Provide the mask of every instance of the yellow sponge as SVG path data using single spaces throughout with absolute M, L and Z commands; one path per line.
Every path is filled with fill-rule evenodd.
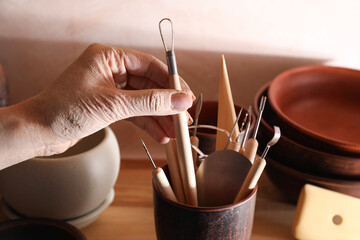
M 309 240 L 360 240 L 360 199 L 336 192 L 311 185 L 306 184 L 303 188 L 300 194 L 294 219 L 292 230 L 293 235 L 296 239 Z

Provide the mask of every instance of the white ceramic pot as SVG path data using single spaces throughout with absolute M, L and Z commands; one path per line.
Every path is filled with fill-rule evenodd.
M 64 153 L 48 157 L 37 157 L 0 171 L 0 193 L 7 204 L 15 211 L 27 217 L 40 217 L 60 219 L 65 220 L 79 217 L 90 212 L 98 207 L 105 199 L 114 185 L 118 175 L 120 166 L 120 153 L 116 137 L 111 129 L 107 127 L 85 138 Z

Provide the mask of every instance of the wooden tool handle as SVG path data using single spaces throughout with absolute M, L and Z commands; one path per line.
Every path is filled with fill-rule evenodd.
M 194 166 L 195 172 L 197 171 L 197 162 L 198 154 L 196 150 L 192 148 L 192 154 Z M 199 139 L 195 136 L 191 136 L 190 139 L 191 144 L 197 147 L 199 146 Z
M 234 142 L 229 142 L 227 148 L 227 150 L 232 150 L 238 152 L 240 149 L 240 143 Z
M 160 193 L 167 198 L 173 201 L 177 202 L 177 199 L 174 193 L 166 176 L 163 170 L 163 169 L 158 167 L 153 170 L 153 176 L 156 184 Z
M 246 143 L 244 155 L 245 156 L 249 159 L 251 163 L 253 163 L 256 156 L 258 145 L 258 141 L 256 139 L 250 138 Z
M 254 162 L 250 170 L 245 179 L 244 183 L 243 183 L 239 192 L 234 202 L 235 203 L 236 203 L 248 196 L 255 187 L 266 165 L 266 161 L 260 157 L 257 157 Z
M 239 153 L 240 153 L 244 155 L 245 151 L 245 149 L 241 147 L 240 146 Z
M 179 166 L 177 149 L 176 144 L 176 140 L 170 140 L 170 142 L 165 145 L 165 149 L 166 153 L 168 166 L 169 170 L 169 173 L 172 184 L 173 189 L 177 198 L 179 202 L 184 203 L 185 203 L 185 198 L 182 181 L 180 173 L 180 169 Z
M 177 142 L 177 146 L 179 161 L 180 172 L 181 174 L 184 191 L 186 203 L 193 206 L 198 206 L 195 172 L 192 156 L 192 152 L 187 122 L 188 123 L 186 112 L 182 112 L 178 114 L 173 116 L 174 123 Z M 178 75 L 170 75 L 170 87 L 181 91 L 181 87 Z

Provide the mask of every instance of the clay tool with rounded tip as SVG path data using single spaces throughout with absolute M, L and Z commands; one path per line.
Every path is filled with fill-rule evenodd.
M 244 155 L 253 163 L 256 156 L 258 146 L 258 142 L 256 139 L 257 134 L 261 119 L 263 111 L 264 111 L 266 100 L 266 96 L 262 96 L 259 106 L 259 114 L 255 127 L 252 138 L 249 139 L 246 144 L 245 149 Z
M 240 201 L 250 194 L 250 193 L 255 187 L 265 167 L 266 163 L 266 162 L 265 158 L 271 146 L 275 145 L 278 141 L 281 135 L 280 127 L 274 126 L 274 133 L 273 137 L 268 143 L 264 151 L 261 156 L 262 157 L 256 157 L 252 166 L 244 181 L 236 198 L 235 199 L 234 203 L 236 203 Z
M 141 138 L 141 142 L 154 168 L 152 174 L 157 187 L 160 193 L 165 197 L 173 201 L 177 202 L 177 199 L 166 176 L 162 168 L 156 166 L 146 146 L 143 140 Z
M 189 133 L 188 128 L 188 119 L 185 111 L 180 113 L 173 116 L 174 123 L 177 142 L 177 147 L 180 171 L 184 191 L 185 199 L 186 203 L 193 206 L 197 206 L 197 189 L 196 184 L 195 171 L 192 156 L 192 152 Z M 174 47 L 174 39 L 173 24 L 169 18 L 163 18 L 159 23 L 159 29 L 164 48 L 166 52 L 166 56 L 168 65 L 168 69 L 170 84 L 170 88 L 172 88 L 180 91 L 182 90 L 177 69 Z M 166 22 L 170 23 L 171 30 L 170 28 L 171 38 L 171 45 L 169 51 L 164 39 L 163 31 L 162 30 L 162 25 Z
M 202 94 L 200 94 L 200 96 L 196 99 L 195 106 L 194 126 L 198 125 L 198 121 L 202 106 Z M 191 144 L 197 147 L 199 146 L 199 140 L 197 136 L 196 137 L 197 129 L 195 126 L 192 136 L 191 135 L 190 140 Z M 197 170 L 197 160 L 198 156 L 196 151 L 193 147 L 192 152 L 193 160 L 195 171 Z

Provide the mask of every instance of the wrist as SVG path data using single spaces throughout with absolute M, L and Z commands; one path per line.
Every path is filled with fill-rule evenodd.
M 26 101 L 4 108 L 0 109 L 0 136 L 5 142 L 0 147 L 0 169 L 10 166 L 33 157 L 43 155 L 45 144 L 43 135 L 46 130 L 45 121 L 41 119 L 42 117 L 38 112 L 34 111 L 34 100 L 33 98 Z

